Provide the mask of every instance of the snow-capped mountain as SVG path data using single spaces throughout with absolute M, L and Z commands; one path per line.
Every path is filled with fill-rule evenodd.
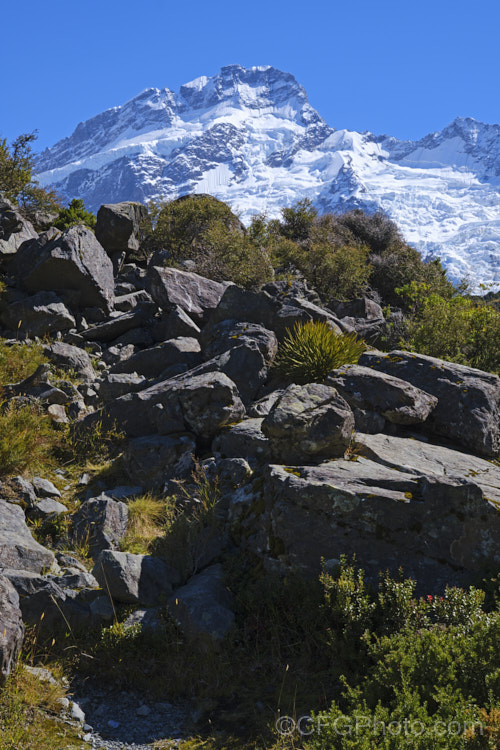
M 384 211 L 400 225 L 407 240 L 427 256 L 440 256 L 453 278 L 468 276 L 475 284 L 488 283 L 500 287 L 500 125 L 487 125 L 469 118 L 458 118 L 443 130 L 415 142 L 331 128 L 309 104 L 305 92 L 292 75 L 268 66 L 247 69 L 232 64 L 213 77 L 200 77 L 173 92 L 168 89 L 148 89 L 120 107 L 114 107 L 79 125 L 74 133 L 40 155 L 36 164 L 41 184 L 53 187 L 65 198 L 81 197 L 92 211 L 103 203 L 176 197 L 191 192 L 207 192 L 229 203 L 245 222 L 258 212 L 277 217 L 281 207 L 308 196 L 321 211 L 340 211 L 355 207 Z

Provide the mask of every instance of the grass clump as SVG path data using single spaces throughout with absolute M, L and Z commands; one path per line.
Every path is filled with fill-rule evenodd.
M 175 508 L 175 499 L 168 497 L 158 497 L 151 493 L 147 493 L 129 501 L 128 506 L 129 511 L 127 532 L 121 544 L 121 550 L 137 554 L 148 554 L 153 543 L 160 537 L 164 535 L 174 519 L 176 513 Z
M 322 382 L 330 371 L 343 365 L 356 363 L 366 348 L 365 343 L 354 334 L 336 334 L 326 322 L 318 322 L 308 321 L 304 323 L 297 323 L 291 333 L 290 330 L 279 348 L 275 363 L 277 370 L 282 377 L 291 382 L 302 384 L 310 382 Z
M 15 402 L 10 402 L 6 404 L 0 404 L 0 476 L 7 476 L 11 474 L 29 472 L 34 473 L 41 468 L 46 469 L 54 464 L 54 453 L 60 444 L 61 435 L 54 427 L 51 418 L 42 411 L 36 404 L 23 404 L 19 405 Z
M 18 343 L 12 344 L 8 344 L 4 341 L 0 341 L 0 386 L 21 381 L 32 375 L 39 366 L 48 362 L 43 352 L 43 348 L 41 344 L 36 344 L 30 345 Z
M 81 730 L 62 721 L 57 715 L 61 709 L 61 701 L 65 696 L 65 690 L 60 683 L 41 680 L 21 664 L 0 692 L 0 750 L 53 750 L 60 747 L 84 749 L 88 745 L 80 739 Z

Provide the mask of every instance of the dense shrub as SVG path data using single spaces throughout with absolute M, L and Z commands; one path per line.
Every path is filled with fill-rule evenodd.
M 68 206 L 60 211 L 57 218 L 53 223 L 54 226 L 59 229 L 64 230 L 79 224 L 83 224 L 93 229 L 96 223 L 96 219 L 95 215 L 87 211 L 84 205 L 83 200 L 79 199 L 73 199 Z
M 475 301 L 459 295 L 447 298 L 431 293 L 428 285 L 414 282 L 398 291 L 412 309 L 413 313 L 407 323 L 404 345 L 420 353 L 456 362 L 488 371 L 500 372 L 500 311 L 490 304 Z
M 258 287 L 273 277 L 273 269 L 267 253 L 251 234 L 247 233 L 242 224 L 226 204 L 210 196 L 202 195 L 191 195 L 172 201 L 150 206 L 149 228 L 145 226 L 146 238 L 143 244 L 147 252 L 163 249 L 169 253 L 167 263 L 174 265 L 187 260 L 193 260 L 200 274 L 218 281 L 229 280 L 246 287 Z
M 336 334 L 326 322 L 317 322 L 309 321 L 305 323 L 297 323 L 292 332 L 289 332 L 279 347 L 275 362 L 275 366 L 280 375 L 288 381 L 301 384 L 311 382 L 322 382 L 331 370 L 348 363 L 356 363 L 366 347 L 362 340 L 357 339 L 356 334 Z

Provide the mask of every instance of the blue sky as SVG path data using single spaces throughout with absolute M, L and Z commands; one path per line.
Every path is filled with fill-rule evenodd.
M 174 89 L 200 75 L 213 75 L 224 65 L 238 63 L 245 66 L 269 64 L 292 73 L 306 89 L 310 102 L 332 126 L 414 139 L 441 128 L 458 116 L 471 116 L 485 122 L 500 123 L 500 62 L 498 35 L 500 27 L 500 3 L 496 0 L 476 0 L 472 3 L 461 0 L 359 0 L 355 2 L 331 0 L 255 0 L 251 2 L 182 0 L 174 3 L 160 0 L 87 0 L 79 3 L 57 0 L 26 0 L 16 8 L 13 2 L 2 8 L 0 136 L 12 139 L 18 134 L 38 129 L 38 148 L 43 148 L 70 134 L 79 122 L 127 100 L 149 86 Z

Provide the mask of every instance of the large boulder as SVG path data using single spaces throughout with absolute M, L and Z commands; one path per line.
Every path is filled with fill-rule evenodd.
M 126 504 L 112 499 L 104 494 L 100 496 L 86 500 L 72 516 L 72 537 L 80 545 L 88 546 L 90 553 L 94 559 L 105 549 L 115 549 L 123 538 L 127 530 L 128 518 L 128 508 Z
M 16 253 L 24 241 L 37 238 L 37 234 L 30 222 L 24 219 L 15 206 L 11 202 L 4 198 L 0 198 L 0 259 L 4 256 L 10 256 Z
M 16 255 L 15 270 L 19 284 L 29 292 L 48 291 L 58 291 L 73 292 L 72 296 L 73 304 L 83 308 L 99 307 L 108 312 L 112 308 L 114 297 L 114 282 L 112 262 L 89 228 L 78 224 L 62 233 L 50 231 L 41 235 L 38 239 L 25 242 Z
M 281 395 L 262 422 L 262 432 L 268 437 L 272 454 L 278 459 L 288 463 L 300 462 L 309 458 L 316 459 L 332 458 L 344 455 L 351 442 L 354 426 L 354 416 L 348 404 L 338 393 L 335 388 L 319 384 L 311 383 L 306 385 L 291 385 Z
M 426 422 L 426 428 L 437 434 L 445 437 L 475 453 L 489 457 L 496 457 L 500 452 L 500 380 L 498 376 L 475 369 L 423 355 L 402 351 L 394 351 L 387 354 L 379 352 L 364 352 L 359 361 L 360 365 L 392 375 L 410 383 L 416 387 L 437 398 L 438 402 Z
M 149 266 L 148 273 L 149 291 L 156 303 L 164 310 L 168 311 L 174 309 L 178 306 L 197 322 L 203 320 L 211 310 L 216 308 L 228 284 L 213 281 L 194 273 L 168 267 Z
M 137 393 L 128 394 L 109 404 L 101 414 L 107 423 L 114 424 L 129 436 L 134 437 L 149 435 L 155 430 L 163 436 L 174 433 L 191 432 L 205 440 L 211 440 L 221 427 L 241 419 L 246 412 L 234 382 L 222 373 L 214 372 L 159 382 Z M 94 419 L 102 417 L 98 412 L 97 417 L 93 414 L 87 424 L 90 428 Z
M 500 565 L 500 513 L 488 502 L 474 476 L 460 477 L 405 470 L 400 466 L 393 468 L 361 456 L 354 460 L 339 459 L 316 466 L 267 466 L 256 479 L 252 493 L 247 486 L 235 493 L 230 510 L 241 543 L 273 568 L 300 570 L 316 576 L 323 560 L 339 560 L 342 555 L 355 556 L 358 564 L 366 570 L 371 579 L 377 579 L 378 572 L 388 569 L 395 575 L 401 566 L 405 574 L 418 580 L 422 593 L 441 592 L 446 585 L 467 585 L 491 567 Z M 397 453 L 393 445 L 395 463 Z
M 155 606 L 166 602 L 167 598 L 172 592 L 173 586 L 179 583 L 179 577 L 175 570 L 159 557 L 106 550 L 101 553 L 97 559 L 92 573 L 105 591 L 106 589 L 115 601 L 130 604 L 139 604 L 145 606 Z
M 404 425 L 421 423 L 427 419 L 438 402 L 437 398 L 403 380 L 369 368 L 358 365 L 346 365 L 331 372 L 326 380 L 327 384 L 335 387 L 352 408 L 377 412 L 390 422 Z
M 15 301 L 9 302 L 0 314 L 0 320 L 4 328 L 17 334 L 27 335 L 31 337 L 43 337 L 59 331 L 63 332 L 75 328 L 76 324 L 75 318 L 58 295 L 50 291 L 40 291 L 33 295 Z
M 95 230 L 96 238 L 110 256 L 124 251 L 128 253 L 138 251 L 140 246 L 140 223 L 148 216 L 147 208 L 143 204 L 134 202 L 123 202 L 115 204 L 106 204 L 101 206 L 98 212 Z
M 26 524 L 24 512 L 20 506 L 0 499 L 0 567 L 39 573 L 51 567 L 54 561 L 54 554 L 35 540 Z

